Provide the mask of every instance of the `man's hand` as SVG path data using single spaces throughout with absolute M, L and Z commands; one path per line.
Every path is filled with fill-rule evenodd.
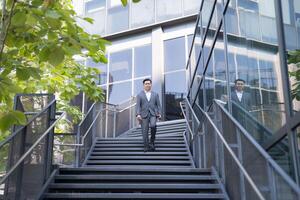
M 141 121 L 142 119 L 141 115 L 137 115 L 136 117 L 138 121 Z
M 161 114 L 157 114 L 157 118 L 161 119 Z

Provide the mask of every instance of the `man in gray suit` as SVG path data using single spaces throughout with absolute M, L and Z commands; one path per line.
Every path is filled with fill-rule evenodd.
M 251 98 L 250 94 L 244 91 L 245 83 L 246 82 L 242 79 L 236 79 L 235 82 L 235 92 L 234 90 L 231 94 L 231 100 L 235 102 L 237 105 L 242 107 L 248 111 L 251 109 Z
M 151 92 L 152 83 L 151 79 L 145 79 L 144 78 L 143 83 L 144 90 L 140 92 L 137 96 L 136 112 L 136 116 L 139 121 L 141 124 L 142 133 L 144 144 L 144 152 L 149 151 L 147 150 L 153 151 L 155 150 L 155 146 L 154 144 L 156 132 L 156 124 L 157 118 L 161 118 L 161 107 L 158 94 L 152 91 Z M 151 129 L 151 133 L 150 144 L 149 143 L 149 135 L 148 137 L 149 124 Z
M 232 113 L 234 118 L 238 121 L 239 121 L 242 126 L 246 127 L 247 125 L 246 115 L 251 109 L 251 98 L 250 94 L 244 91 L 245 83 L 246 82 L 242 79 L 236 79 L 235 82 L 235 90 L 231 93 L 232 107 Z

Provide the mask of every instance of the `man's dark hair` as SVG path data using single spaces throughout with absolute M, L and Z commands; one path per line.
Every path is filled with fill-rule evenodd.
M 236 79 L 234 82 L 235 84 L 239 81 L 243 82 L 245 85 L 245 80 L 241 79 Z
M 143 85 L 146 81 L 150 81 L 151 84 L 152 82 L 153 81 L 149 78 L 147 78 L 143 80 Z

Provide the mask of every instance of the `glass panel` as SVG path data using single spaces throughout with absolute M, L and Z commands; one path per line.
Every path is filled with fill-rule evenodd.
M 218 79 L 222 80 L 226 80 L 226 68 L 225 64 L 224 49 L 220 48 L 221 49 L 215 48 L 214 51 L 214 58 L 215 74 L 215 78 Z
M 100 85 L 108 83 L 107 82 L 107 65 L 103 63 L 96 63 L 91 60 L 92 59 L 88 59 L 86 63 L 87 66 L 90 67 L 96 68 L 100 70 L 99 79 L 97 83 L 98 84 Z
M 106 4 L 106 1 L 104 0 L 91 0 L 85 3 L 85 7 L 86 13 L 91 12 L 91 11 L 103 8 L 105 8 Z
M 128 29 L 129 27 L 129 6 L 124 7 L 121 5 L 121 1 L 117 0 L 109 0 L 108 6 L 107 27 L 107 32 L 109 33 L 113 33 Z
M 237 0 L 238 10 L 235 9 L 235 1 L 230 4 L 225 16 L 227 20 L 226 22 L 228 34 L 227 33 L 228 46 L 227 44 L 228 52 L 227 56 L 229 71 L 229 75 L 231 90 L 231 94 L 230 99 L 232 103 L 232 114 L 244 127 L 255 138 L 261 142 L 260 138 L 264 138 L 272 134 L 286 122 L 283 114 L 284 110 L 282 104 L 284 102 L 282 88 L 278 86 L 281 81 L 281 75 L 278 48 L 276 45 L 277 36 L 276 24 L 274 18 L 274 0 L 263 0 L 257 1 Z M 239 17 L 239 27 L 235 22 L 237 14 Z M 244 81 L 239 81 L 235 86 L 234 81 L 237 79 L 241 79 Z M 219 71 L 216 69 L 216 77 Z M 240 30 L 241 35 L 237 36 Z M 273 119 L 276 115 L 276 120 Z
M 134 73 L 134 77 L 149 76 L 151 76 L 152 72 L 152 46 L 150 45 L 144 45 L 146 46 L 137 47 L 133 50 L 135 50 L 134 57 L 134 62 L 135 66 Z
M 127 81 L 127 82 L 120 83 L 116 83 L 109 85 L 109 93 L 108 100 L 109 98 L 109 103 L 114 104 L 118 104 L 124 101 L 129 99 L 131 97 L 131 93 L 132 85 L 131 81 Z
M 132 77 L 132 50 L 130 49 L 131 50 L 126 50 L 118 52 L 112 53 L 110 54 L 110 58 L 109 65 L 110 75 L 109 82 L 122 81 L 120 80 L 131 79 Z
M 229 7 L 228 6 L 225 17 L 226 21 L 226 29 L 227 33 L 238 35 L 239 35 L 238 20 L 237 16 L 237 12 L 236 9 Z
M 182 1 L 180 0 L 156 0 L 157 14 L 157 21 L 162 21 L 182 16 Z
M 202 27 L 207 27 L 208 25 L 209 20 L 211 12 L 212 12 L 214 0 L 204 0 L 203 6 L 201 11 L 202 21 Z
M 155 1 L 153 0 L 143 0 L 138 3 L 132 3 L 131 6 L 131 27 L 133 28 L 143 26 L 145 25 L 154 23 L 155 18 L 154 13 L 155 15 L 155 9 L 154 5 Z
M 268 151 L 268 152 L 271 156 L 277 163 L 278 165 L 282 167 L 282 169 L 288 173 L 290 175 L 292 175 L 292 164 L 291 157 L 289 153 L 290 149 L 289 148 L 288 138 L 287 136 L 282 139 L 282 140 L 269 150 Z
M 191 14 L 195 14 L 199 12 L 199 10 L 202 0 L 183 0 L 184 6 L 184 14 L 187 15 Z
M 257 12 L 250 11 L 246 11 L 241 9 L 239 9 L 239 22 L 241 34 L 242 36 L 246 36 L 246 37 L 259 40 L 261 39 L 260 32 L 259 27 L 260 29 L 259 22 L 259 16 Z
M 246 84 L 250 85 L 251 86 L 258 86 L 259 82 L 258 71 L 258 66 L 256 58 L 251 57 L 247 55 L 248 56 L 244 55 L 236 54 L 236 57 L 238 69 L 238 77 L 244 80 L 245 80 Z
M 186 85 L 186 75 L 185 71 L 180 71 L 182 72 L 169 73 L 165 75 L 165 93 L 166 113 L 166 119 L 168 120 L 172 120 L 182 118 L 181 110 L 179 102 L 184 100 L 183 99 L 186 95 L 187 90 Z
M 83 27 L 85 31 L 91 34 L 97 34 L 101 35 L 104 34 L 105 30 L 105 9 L 101 9 L 99 10 L 95 10 L 92 12 L 87 12 L 85 16 L 86 17 L 92 18 L 94 20 L 92 24 L 83 20 L 78 20 L 78 23 Z
M 186 64 L 185 53 L 185 38 L 183 37 L 179 37 L 181 38 L 170 39 L 172 40 L 166 40 L 164 43 L 164 51 L 165 67 L 164 71 L 167 72 L 175 70 L 184 69 Z
M 214 98 L 215 88 L 215 84 L 214 80 L 213 80 L 209 78 L 205 77 L 205 89 L 206 103 L 205 110 L 207 111 L 209 107 L 212 103 Z

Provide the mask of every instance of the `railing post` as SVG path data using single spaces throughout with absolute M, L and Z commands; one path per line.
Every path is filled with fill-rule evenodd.
M 75 148 L 75 167 L 79 167 L 80 165 L 80 148 L 81 147 L 77 146 Z M 79 144 L 80 142 L 80 126 L 78 126 L 76 138 L 76 143 Z
M 115 138 L 116 134 L 116 119 L 117 109 L 115 105 L 114 109 L 115 107 L 113 115 L 113 138 Z
M 49 133 L 47 137 L 46 136 L 45 146 L 46 144 L 45 153 L 45 167 L 44 182 L 46 182 L 49 177 L 51 173 L 52 163 L 53 150 L 54 136 L 54 127 Z M 55 120 L 56 110 L 56 103 L 55 103 L 49 107 L 49 116 L 48 126 L 46 127 L 50 127 L 53 124 Z M 54 99 L 54 96 L 53 97 Z

